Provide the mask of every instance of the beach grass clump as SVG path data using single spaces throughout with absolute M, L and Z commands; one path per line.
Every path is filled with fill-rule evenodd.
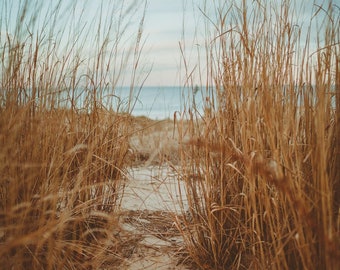
M 331 1 L 311 6 L 311 17 L 301 25 L 295 15 L 301 7 L 293 1 L 276 3 L 261 1 L 232 1 L 217 8 L 216 23 L 205 8 L 200 10 L 215 30 L 207 33 L 207 38 L 213 32 L 213 36 L 206 44 L 206 71 L 199 74 L 202 81 L 206 81 L 208 97 L 204 116 L 192 115 L 189 129 L 191 141 L 182 143 L 181 179 L 187 184 L 185 190 L 189 205 L 178 225 L 184 238 L 186 259 L 201 269 L 338 269 L 340 252 L 340 218 L 339 214 L 340 170 L 340 92 L 339 7 Z
M 5 110 L 1 112 L 1 240 L 1 251 L 2 264 L 7 268 L 54 269 L 59 267 L 86 269 L 91 266 L 97 268 L 108 262 L 119 262 L 123 255 L 116 251 L 121 244 L 117 237 L 119 230 L 117 210 L 119 203 L 117 195 L 121 188 L 122 171 L 124 167 L 124 156 L 127 152 L 128 145 L 125 137 L 121 135 L 129 125 L 123 121 L 118 121 L 111 114 L 109 120 L 102 117 L 95 120 L 95 126 L 91 115 L 73 115 L 74 121 L 69 122 L 74 112 L 60 111 L 37 113 L 34 117 L 29 116 L 29 106 L 18 109 L 14 112 Z M 106 124 L 108 128 L 101 128 Z
M 106 98 L 115 98 L 114 89 L 127 65 L 132 61 L 133 73 L 137 74 L 139 47 L 142 32 L 138 30 L 137 38 L 124 39 L 130 20 L 136 14 L 137 6 L 132 7 L 113 1 L 109 7 L 101 5 L 97 14 L 88 25 L 83 18 L 88 8 L 77 3 L 64 5 L 64 1 L 53 2 L 37 1 L 20 1 L 14 4 L 10 0 L 0 3 L 1 10 L 0 71 L 0 214 L 0 264 L 3 269 L 97 269 L 117 266 L 124 258 L 124 242 L 120 234 L 118 207 L 120 200 L 118 194 L 122 188 L 121 182 L 127 162 L 126 157 L 128 152 L 131 127 L 129 104 L 107 105 Z M 120 106 L 124 106 L 128 115 L 122 115 Z M 132 76 L 131 90 L 135 81 Z M 122 45 L 126 53 L 120 52 Z M 128 49 L 128 40 L 132 45 Z

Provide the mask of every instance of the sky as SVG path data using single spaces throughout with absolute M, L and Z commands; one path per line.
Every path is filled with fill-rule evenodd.
M 147 80 L 149 84 L 158 85 L 175 83 L 180 64 L 180 55 L 179 44 L 182 35 L 183 7 L 181 0 L 166 0 L 162 1 L 156 0 L 148 0 L 147 14 L 145 24 L 144 33 L 146 37 L 147 46 L 145 52 L 148 58 L 148 62 L 152 63 L 152 72 Z
M 141 78 L 146 77 L 145 85 L 160 86 L 166 86 L 183 85 L 186 79 L 185 72 L 184 63 L 188 65 L 188 74 L 193 70 L 199 61 L 197 54 L 199 49 L 204 50 L 204 44 L 206 35 L 205 28 L 205 23 L 212 28 L 212 24 L 207 17 L 214 21 L 214 12 L 209 13 L 209 9 L 216 10 L 215 4 L 219 2 L 224 3 L 228 3 L 225 1 L 211 0 L 207 1 L 201 0 L 147 0 L 146 10 L 143 28 L 142 39 L 143 46 L 139 72 L 141 73 Z M 99 1 L 73 0 L 62 0 L 61 2 L 68 8 L 73 6 L 74 10 L 70 18 L 65 18 L 61 15 L 58 19 L 59 23 L 64 24 L 70 23 L 71 26 L 84 23 L 85 27 L 90 27 L 92 23 L 91 18 L 98 18 L 98 8 L 102 3 L 102 18 L 104 23 L 106 17 L 113 17 L 114 20 L 120 14 L 113 6 L 112 11 L 108 6 L 114 2 L 116 6 L 125 1 L 117 0 L 103 0 Z M 134 10 L 134 5 L 128 8 L 128 10 L 133 10 L 129 16 L 127 12 L 123 17 L 129 29 L 126 34 L 127 38 L 121 41 L 121 50 L 125 50 L 137 35 L 144 0 L 136 0 L 135 3 L 139 3 L 138 11 Z M 14 24 L 17 19 L 13 14 L 19 14 L 15 10 L 25 1 L 15 0 L 2 0 L 0 15 L 5 18 L 9 18 Z M 297 0 L 296 2 L 306 4 L 303 8 L 296 9 L 296 16 L 302 21 L 311 17 L 315 8 L 315 4 L 321 4 L 328 1 L 318 0 L 311 0 L 301 1 Z M 93 56 L 93 41 L 94 37 L 88 37 L 93 29 L 88 31 L 84 30 L 86 34 L 83 44 L 86 44 L 84 50 L 86 55 Z M 55 0 L 39 1 L 47 4 L 47 9 L 58 1 Z M 204 3 L 208 3 L 206 10 L 207 14 L 203 14 L 199 9 L 199 7 L 203 9 Z M 4 21 L 0 21 L 1 25 L 1 36 L 6 30 Z M 36 8 L 34 3 L 40 0 L 30 0 L 27 2 L 32 3 L 31 8 Z M 72 36 L 72 29 L 68 34 L 66 29 L 65 35 L 66 39 Z M 124 84 L 129 81 L 128 75 L 124 80 Z M 43 25 L 42 21 L 38 21 L 37 25 Z M 254 0 L 247 0 L 248 2 L 253 4 Z M 241 0 L 235 0 L 234 2 L 241 3 Z M 125 2 L 133 2 L 133 0 L 126 0 Z M 128 62 L 128 65 L 133 66 L 133 63 Z M 10 5 L 5 5 L 2 3 L 10 3 Z M 46 15 L 41 17 L 46 19 Z M 183 51 L 184 57 L 181 56 Z
M 146 82 L 147 85 L 182 85 L 186 82 L 186 78 L 184 74 L 184 59 L 188 65 L 189 73 L 193 70 L 198 63 L 198 48 L 204 51 L 205 41 L 207 37 L 205 30 L 205 24 L 212 28 L 214 27 L 209 20 L 215 21 L 217 6 L 223 2 L 228 3 L 228 1 L 208 0 L 210 1 L 198 0 L 148 0 L 147 10 L 144 31 L 146 42 L 145 54 L 147 63 L 152 64 L 152 70 Z M 302 30 L 302 40 L 304 39 L 310 19 L 315 13 L 318 6 L 327 7 L 327 0 L 312 0 L 296 1 L 292 0 L 292 4 L 297 6 L 293 11 L 295 17 Z M 316 45 L 316 38 L 312 37 L 316 34 L 316 31 L 312 31 L 312 36 L 311 46 L 313 50 Z M 181 57 L 180 43 L 184 51 L 185 57 Z M 249 5 L 253 4 L 254 0 L 245 0 Z M 321 17 L 325 14 L 319 11 L 317 16 Z M 242 0 L 233 1 L 238 4 L 242 3 Z M 194 84 L 199 84 L 199 80 L 194 80 Z M 203 8 L 207 13 L 203 15 L 202 10 Z M 274 0 L 273 3 L 279 3 L 280 1 Z M 208 3 L 206 7 L 204 9 L 204 3 Z M 204 58 L 199 61 L 204 62 Z
M 140 67 L 141 77 L 148 75 L 145 85 L 161 86 L 162 85 L 177 85 L 181 84 L 179 72 L 181 62 L 180 55 L 179 42 L 183 40 L 183 19 L 185 24 L 187 36 L 187 40 L 193 40 L 193 36 L 195 29 L 195 23 L 193 18 L 192 5 L 192 1 L 199 2 L 200 0 L 104 0 L 97 1 L 86 0 L 61 0 L 60 14 L 56 22 L 61 25 L 60 29 L 64 28 L 67 30 L 59 30 L 55 29 L 55 34 L 63 32 L 64 38 L 57 44 L 61 47 L 66 47 L 70 38 L 77 39 L 70 29 L 75 28 L 78 30 L 85 26 L 83 32 L 86 33 L 86 41 L 82 43 L 88 47 L 82 49 L 90 58 L 95 52 L 93 46 L 87 46 L 95 43 L 89 36 L 91 32 L 95 32 L 95 29 L 90 29 L 90 26 L 94 24 L 92 20 L 98 17 L 99 12 L 102 12 L 103 21 L 105 21 L 105 17 L 112 17 L 115 21 L 119 14 L 120 5 L 124 5 L 123 9 L 128 11 L 123 14 L 124 21 L 122 25 L 127 26 L 127 30 L 124 34 L 123 41 L 120 41 L 119 57 L 128 50 L 129 46 L 134 43 L 145 1 L 147 2 L 145 13 L 142 38 L 143 47 Z M 20 9 L 22 9 L 26 0 L 4 0 L 0 5 L 0 18 L 2 42 L 6 40 L 6 31 L 14 36 L 15 26 L 19 20 Z M 30 17 L 29 12 L 33 13 L 39 9 L 41 15 L 35 22 L 35 27 L 40 29 L 44 25 L 46 18 L 46 13 L 48 19 L 54 17 L 49 12 L 56 6 L 57 0 L 28 0 L 30 10 L 26 14 L 26 20 L 22 25 L 30 25 L 31 21 L 29 22 Z M 128 84 L 129 76 L 125 76 L 123 84 Z M 48 22 L 47 25 L 54 25 L 54 22 Z M 133 66 L 133 63 L 129 62 L 128 65 Z M 102 4 L 103 10 L 99 11 Z M 26 27 L 21 28 L 26 32 Z M 132 70 L 128 66 L 126 70 Z M 133 3 L 132 8 L 129 3 Z
M 181 70 L 183 65 L 183 61 L 181 54 L 180 46 L 184 46 L 184 42 L 190 44 L 194 43 L 195 37 L 195 16 L 191 0 L 148 0 L 144 32 L 146 43 L 145 53 L 147 62 L 152 64 L 152 70 L 146 83 L 149 85 L 179 85 L 183 83 L 183 79 L 181 76 Z

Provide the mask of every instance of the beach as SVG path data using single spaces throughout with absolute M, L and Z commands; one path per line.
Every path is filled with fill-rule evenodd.
M 144 269 L 188 269 L 180 261 L 180 253 L 183 243 L 176 221 L 188 207 L 185 192 L 185 186 L 177 172 L 177 167 L 179 160 L 178 151 L 179 143 L 178 132 L 173 120 L 156 121 L 145 117 L 134 117 L 136 131 L 130 140 L 131 163 L 124 181 L 120 204 L 122 213 L 122 227 L 134 240 L 134 248 L 124 262 L 124 267 L 131 270 Z

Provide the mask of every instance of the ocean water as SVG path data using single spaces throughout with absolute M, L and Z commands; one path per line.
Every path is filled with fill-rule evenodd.
M 44 98 L 48 101 L 49 99 L 57 101 L 57 106 L 68 108 L 74 107 L 80 110 L 91 110 L 94 103 L 99 101 L 98 105 L 103 106 L 107 109 L 123 113 L 130 113 L 134 116 L 145 116 L 157 120 L 168 119 L 173 119 L 176 113 L 176 117 L 189 115 L 189 111 L 202 114 L 204 110 L 204 102 L 206 94 L 198 86 L 194 92 L 192 88 L 188 88 L 173 86 L 167 86 L 155 87 L 145 86 L 141 88 L 133 88 L 131 92 L 130 87 L 118 87 L 114 89 L 110 88 L 98 89 L 95 91 L 86 87 L 78 87 L 74 91 L 66 89 L 57 93 L 52 91 L 50 96 L 54 99 L 48 97 L 49 93 L 45 94 Z M 24 100 L 28 98 L 23 95 L 20 99 Z M 38 96 L 37 103 L 40 103 Z
M 175 113 L 178 115 L 188 114 L 189 110 L 195 110 L 202 114 L 204 103 L 203 104 L 204 96 L 199 90 L 195 93 L 191 88 L 175 87 L 144 87 L 140 89 L 134 89 L 132 93 L 132 101 L 129 106 L 130 87 L 122 87 L 115 90 L 115 94 L 117 97 L 115 102 L 109 101 L 107 105 L 115 104 L 116 107 L 119 106 L 121 111 L 130 111 L 133 116 L 145 116 L 150 118 L 159 120 L 168 118 L 173 119 Z

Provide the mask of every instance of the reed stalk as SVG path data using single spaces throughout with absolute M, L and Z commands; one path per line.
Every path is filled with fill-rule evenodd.
M 189 207 L 185 211 L 185 217 L 178 224 L 185 241 L 187 259 L 201 269 L 338 269 L 340 252 L 339 217 L 339 99 L 339 28 L 340 24 L 339 7 L 331 1 L 320 5 L 314 4 L 308 26 L 304 27 L 296 22 L 297 3 L 293 1 L 274 3 L 262 1 L 234 1 L 226 3 L 222 2 L 216 10 L 216 20 L 208 16 L 208 10 L 202 7 L 201 12 L 214 31 L 206 32 L 206 75 L 200 72 L 200 80 L 206 83 L 207 103 L 204 116 L 192 114 L 190 131 L 191 141 L 182 143 L 181 180 L 185 181 Z M 212 87 L 216 97 L 210 95 Z
M 112 1 L 109 6 L 100 5 L 97 12 L 91 13 L 90 1 L 83 6 L 76 1 L 65 5 L 65 1 L 14 1 L 3 1 L 0 5 L 1 10 L 0 71 L 0 262 L 2 269 L 96 269 L 118 266 L 124 256 L 118 221 L 119 193 L 122 188 L 121 181 L 126 167 L 131 129 L 131 121 L 121 113 L 122 104 L 107 106 L 107 99 L 115 100 L 115 86 L 122 82 L 122 74 L 131 68 L 127 64 L 132 63 L 134 72 L 138 74 L 138 62 L 129 61 L 132 55 L 140 52 L 142 38 L 140 28 L 136 39 L 131 38 L 130 21 L 138 15 L 139 5 L 129 5 L 124 1 Z M 130 80 L 131 87 L 140 82 Z M 142 13 L 141 24 L 145 18 Z

